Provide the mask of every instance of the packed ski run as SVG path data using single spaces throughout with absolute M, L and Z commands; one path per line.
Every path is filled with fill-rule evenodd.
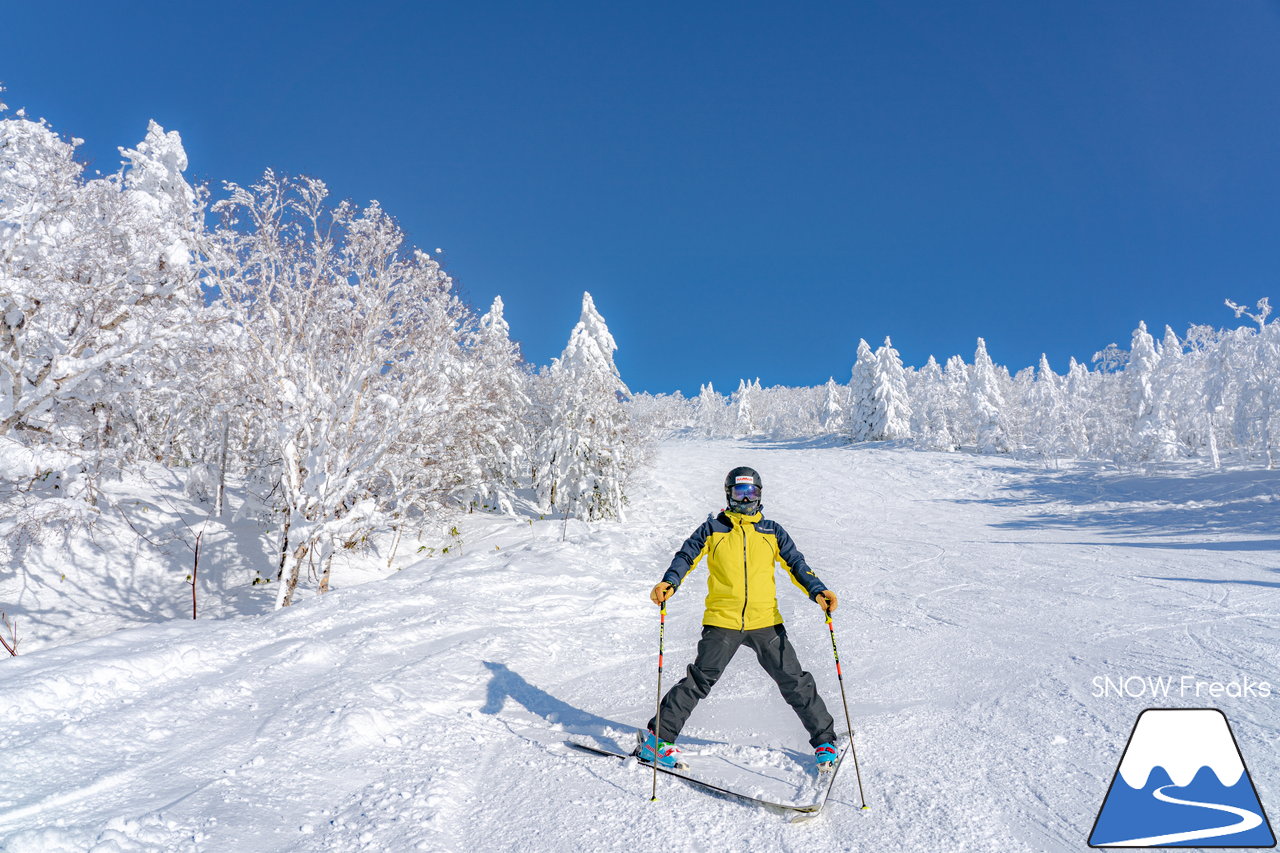
M 25 606 L 20 656 L 0 660 L 0 850 L 10 853 L 73 851 L 672 850 L 1056 851 L 1082 849 L 1136 717 L 1144 707 L 1218 707 L 1229 717 L 1264 805 L 1276 809 L 1280 714 L 1254 689 L 1201 692 L 1199 685 L 1277 683 L 1277 472 L 1187 467 L 1151 476 L 874 445 L 749 441 L 666 442 L 629 492 L 627 523 L 469 515 L 460 523 L 461 554 L 404 547 L 383 579 L 391 542 L 336 566 L 329 594 L 300 593 L 294 607 L 273 613 L 274 590 L 249 587 L 242 551 L 212 549 L 227 564 L 203 568 L 210 611 L 196 622 L 185 618 L 180 564 L 148 563 L 137 546 L 111 536 L 31 550 L 28 576 L 5 581 L 4 600 Z M 765 479 L 764 516 L 783 524 L 824 583 L 841 596 L 834 620 L 865 792 L 846 765 L 819 817 L 797 824 L 772 811 L 662 776 L 652 803 L 650 767 L 578 753 L 566 740 L 629 745 L 654 711 L 659 611 L 647 597 L 685 537 L 723 504 L 722 479 L 734 465 L 753 465 Z M 741 651 L 683 729 L 678 744 L 694 769 L 735 768 L 744 794 L 772 800 L 768 785 L 817 785 L 806 731 L 747 649 Z M 782 572 L 777 595 L 789 636 L 844 731 L 835 668 L 824 614 Z M 666 667 L 674 680 L 691 660 L 700 633 L 706 580 L 702 566 L 667 604 Z

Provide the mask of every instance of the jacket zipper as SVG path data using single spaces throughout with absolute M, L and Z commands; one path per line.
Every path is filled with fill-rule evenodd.
M 743 546 L 744 586 L 744 603 L 742 613 L 742 631 L 746 632 L 745 623 L 745 616 L 747 609 L 749 597 L 749 583 L 747 553 L 747 538 L 745 530 L 745 519 L 739 519 L 739 529 L 742 536 Z

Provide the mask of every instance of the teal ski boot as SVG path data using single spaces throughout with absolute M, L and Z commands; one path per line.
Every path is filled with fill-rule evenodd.
M 657 764 L 659 768 L 668 769 L 684 769 L 688 767 L 679 757 L 680 751 L 674 744 L 664 741 L 659 741 L 652 731 L 637 732 L 638 745 L 634 754 L 644 763 L 653 764 L 655 751 L 657 755 Z

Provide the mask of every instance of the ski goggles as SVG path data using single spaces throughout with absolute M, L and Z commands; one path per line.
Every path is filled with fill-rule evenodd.
M 735 501 L 758 501 L 761 496 L 761 488 L 753 484 L 736 484 L 731 486 L 730 493 L 731 499 Z

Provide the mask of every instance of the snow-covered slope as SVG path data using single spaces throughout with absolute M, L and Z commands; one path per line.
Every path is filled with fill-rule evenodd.
M 1272 802 L 1280 724 L 1274 701 L 1247 696 L 1096 697 L 1096 676 L 1190 676 L 1210 682 L 1248 677 L 1280 684 L 1274 667 L 1280 587 L 1274 502 L 1280 478 L 1269 472 L 1154 478 L 1105 476 L 1080 468 L 1054 474 L 1010 460 L 868 448 L 716 442 L 667 444 L 631 500 L 627 525 L 486 520 L 467 533 L 463 555 L 419 560 L 382 581 L 342 588 L 277 614 L 147 625 L 0 661 L 0 851 L 640 850 L 1074 850 L 1082 848 L 1134 720 L 1147 705 L 1221 707 L 1230 718 L 1264 804 Z M 803 826 L 663 778 L 654 804 L 644 770 L 572 753 L 562 743 L 573 736 L 622 741 L 650 716 L 655 698 L 657 611 L 646 598 L 680 540 L 721 503 L 720 478 L 738 463 L 756 466 L 765 478 L 766 514 L 783 523 L 826 583 L 842 595 L 836 623 L 869 811 L 860 811 L 854 774 L 844 770 L 825 814 Z M 746 763 L 805 752 L 804 731 L 749 654 L 743 653 L 692 718 L 682 738 L 694 753 L 717 743 Z M 828 632 L 817 608 L 789 584 L 779 584 L 788 632 L 835 714 L 842 717 Z M 670 605 L 667 626 L 668 680 L 690 660 L 700 627 L 702 581 L 694 580 Z

